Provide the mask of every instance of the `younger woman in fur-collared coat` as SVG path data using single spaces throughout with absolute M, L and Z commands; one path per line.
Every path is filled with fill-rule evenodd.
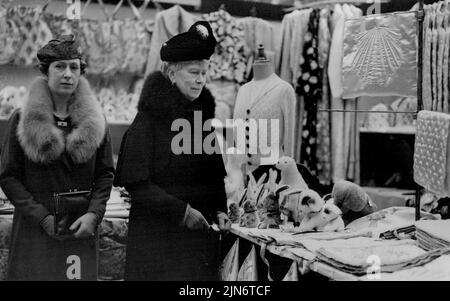
M 41 71 L 47 76 L 37 78 L 31 86 L 28 99 L 23 108 L 15 112 L 10 119 L 1 153 L 0 176 L 0 185 L 15 208 L 9 255 L 8 280 L 97 280 L 97 260 L 98 240 L 96 230 L 103 217 L 113 182 L 114 170 L 110 137 L 101 108 L 90 89 L 87 81 L 81 75 L 84 68 L 78 48 L 73 40 L 51 40 L 38 54 L 41 64 Z M 91 197 L 88 211 L 69 226 L 75 232 L 69 240 L 59 240 L 54 234 L 54 207 L 53 194 L 75 190 L 91 190 Z

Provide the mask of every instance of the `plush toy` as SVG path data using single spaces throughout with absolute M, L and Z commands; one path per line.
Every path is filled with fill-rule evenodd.
M 325 203 L 325 202 L 321 196 L 315 191 L 310 189 L 306 189 L 308 190 L 303 190 L 300 195 L 300 211 L 305 215 L 309 215 L 309 214 L 318 212 L 324 207 Z
M 264 199 L 262 202 L 262 215 L 261 222 L 257 227 L 261 229 L 272 228 L 278 228 L 283 222 L 281 218 L 280 205 L 279 207 L 280 199 L 280 193 L 285 190 L 289 189 L 289 186 L 285 185 L 280 187 L 274 192 L 271 191 Z
M 344 223 L 341 217 L 342 211 L 334 204 L 332 199 L 324 204 L 320 211 L 316 212 L 311 212 L 305 215 L 298 229 L 298 232 L 315 231 L 336 232 L 343 231 L 345 227 Z
M 256 228 L 260 222 L 259 218 L 257 213 L 256 202 L 251 199 L 247 199 L 244 201 L 243 208 L 244 212 L 241 217 L 240 226 L 248 228 Z
M 256 205 L 261 198 L 264 192 L 264 181 L 268 175 L 264 173 L 257 182 L 252 173 L 248 173 L 249 179 L 249 181 L 247 187 L 247 197 L 246 197 L 248 200 L 252 200 L 255 204 Z
M 243 209 L 239 207 L 238 203 L 234 203 L 233 201 L 228 207 L 228 216 L 230 220 L 233 224 L 239 224 L 241 220 L 242 210 Z
M 274 194 L 274 196 L 279 185 L 276 183 L 277 173 L 275 170 L 271 169 L 269 171 L 269 176 L 268 180 L 264 185 L 260 194 L 261 195 L 259 199 L 258 200 L 257 206 L 257 210 L 260 220 L 264 219 L 263 218 L 263 214 L 265 213 L 264 205 L 264 201 L 270 193 Z
M 281 171 L 281 176 L 280 185 L 288 185 L 292 191 L 297 189 L 302 190 L 308 189 L 308 187 L 302 176 L 298 170 L 295 160 L 293 158 L 286 156 L 281 157 L 275 167 Z
M 281 201 L 280 202 L 280 212 L 285 216 L 287 221 L 294 221 L 294 227 L 299 225 L 303 216 L 300 211 L 299 201 L 300 199 L 301 190 L 290 190 L 285 194 L 281 194 L 280 197 Z
M 287 194 L 283 196 L 280 208 L 281 212 L 288 217 L 288 220 L 292 220 L 294 223 L 294 227 L 298 227 L 305 216 L 314 212 L 318 212 L 322 209 L 325 202 L 318 193 L 313 190 L 308 189 L 304 190 L 298 189 L 296 190 L 288 190 Z
M 340 208 L 343 213 L 343 218 L 346 225 L 355 220 L 359 218 L 370 214 L 377 211 L 377 206 L 372 201 L 369 195 L 358 185 L 354 183 L 344 180 L 340 180 L 335 183 L 332 192 L 332 198 L 334 199 L 334 203 Z

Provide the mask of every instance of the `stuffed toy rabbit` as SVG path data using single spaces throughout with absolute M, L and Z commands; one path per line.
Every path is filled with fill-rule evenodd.
M 260 220 L 264 219 L 263 218 L 263 214 L 265 213 L 264 205 L 264 201 L 271 192 L 274 196 L 279 185 L 276 182 L 277 174 L 276 170 L 270 169 L 269 172 L 269 176 L 268 181 L 264 185 L 263 190 L 257 204 L 257 210 Z
M 248 199 L 244 201 L 243 208 L 244 212 L 241 217 L 240 224 L 241 227 L 251 228 L 255 228 L 258 226 L 259 222 L 259 218 L 257 212 L 256 206 L 256 202 L 251 199 Z
M 247 188 L 247 195 L 246 199 L 254 201 L 255 205 L 256 206 L 261 197 L 264 192 L 264 180 L 266 179 L 267 175 L 268 174 L 263 174 L 256 182 L 256 180 L 251 172 L 247 175 L 249 176 L 249 180 Z
M 279 203 L 280 193 L 290 188 L 286 185 L 280 187 L 274 192 L 271 191 L 265 198 L 262 202 L 262 217 L 261 222 L 257 227 L 261 229 L 272 228 L 278 228 L 283 222 L 281 215 Z
M 232 201 L 232 202 L 228 204 L 228 216 L 230 220 L 233 224 L 240 224 L 242 213 L 243 215 L 243 208 L 240 207 L 242 200 L 245 196 L 246 191 L 244 190 L 245 191 L 241 192 L 241 195 L 238 201 L 236 202 Z

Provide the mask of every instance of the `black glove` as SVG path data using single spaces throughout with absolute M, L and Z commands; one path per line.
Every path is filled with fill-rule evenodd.
M 193 230 L 208 230 L 210 226 L 209 225 L 209 224 L 201 212 L 193 208 L 188 204 L 186 208 L 186 211 L 185 216 L 183 221 L 183 225 L 187 227 L 188 229 Z

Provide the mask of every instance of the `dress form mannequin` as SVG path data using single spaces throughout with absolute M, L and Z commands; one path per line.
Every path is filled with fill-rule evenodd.
M 253 65 L 253 76 L 255 81 L 258 81 L 267 78 L 274 73 L 274 69 L 273 64 L 266 56 L 265 51 L 264 53 L 264 48 L 261 44 L 258 48 L 258 54 Z
M 295 92 L 292 86 L 288 83 L 282 80 L 274 73 L 274 69 L 272 61 L 267 57 L 261 44 L 258 49 L 258 53 L 253 64 L 253 80 L 244 85 L 239 89 L 235 105 L 234 113 L 233 117 L 235 121 L 240 120 L 244 121 L 246 125 L 245 132 L 245 145 L 242 150 L 238 140 L 236 147 L 240 148 L 247 156 L 247 162 L 244 164 L 246 172 L 251 172 L 260 165 L 271 165 L 277 163 L 278 157 L 271 163 L 272 156 L 260 150 L 261 145 L 271 148 L 275 142 L 279 145 L 279 156 L 287 155 L 292 157 L 294 152 L 295 103 L 296 101 Z M 271 135 L 273 120 L 278 120 L 279 131 L 275 137 Z M 261 130 L 268 134 L 265 142 L 260 141 Z M 268 128 L 261 129 L 261 120 L 266 120 Z M 257 132 L 248 128 L 253 128 L 252 124 L 257 126 Z M 257 153 L 250 151 L 257 149 Z M 234 128 L 239 132 L 243 130 Z

